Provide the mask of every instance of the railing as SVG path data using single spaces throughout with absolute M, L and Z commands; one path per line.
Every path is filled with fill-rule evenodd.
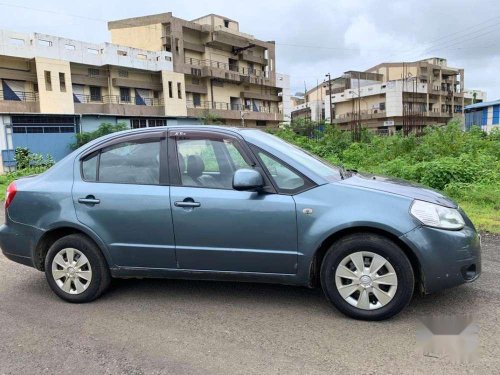
M 157 106 L 164 106 L 164 99 L 156 98 L 147 98 L 136 96 L 106 95 L 100 95 L 102 96 L 95 95 L 73 94 L 73 99 L 74 103 L 93 104 L 125 104 L 134 105 Z
M 263 106 L 243 105 L 235 103 L 217 102 L 204 101 L 196 102 L 189 100 L 186 102 L 187 108 L 221 110 L 227 110 L 249 112 L 272 113 L 280 113 L 279 109 L 270 107 Z
M 11 101 L 33 102 L 39 101 L 38 100 L 38 93 L 34 92 L 14 91 L 13 92 L 9 94 L 2 90 L 0 90 L 0 100 Z
M 185 64 L 193 66 L 206 67 L 210 67 L 233 72 L 236 72 L 242 75 L 252 76 L 256 77 L 269 78 L 268 72 L 262 70 L 251 68 L 240 67 L 236 64 L 232 64 L 206 59 L 200 59 L 185 57 Z
M 363 110 L 359 113 L 361 113 L 361 118 L 364 119 L 373 117 L 375 115 L 385 115 L 387 111 L 383 110 L 373 109 L 371 110 Z M 358 115 L 357 111 L 353 113 L 349 112 L 349 113 L 342 114 L 335 117 L 335 119 L 348 119 L 352 120 L 353 119 L 357 119 Z

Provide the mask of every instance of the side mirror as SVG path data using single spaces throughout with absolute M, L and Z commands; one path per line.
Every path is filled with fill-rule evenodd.
M 261 189 L 264 185 L 263 177 L 257 170 L 249 169 L 240 169 L 234 172 L 232 186 L 233 184 L 233 189 L 240 191 L 245 191 Z

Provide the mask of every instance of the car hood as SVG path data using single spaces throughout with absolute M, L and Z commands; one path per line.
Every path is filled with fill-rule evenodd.
M 433 203 L 452 208 L 456 208 L 457 204 L 452 200 L 439 192 L 429 188 L 417 185 L 401 179 L 391 178 L 383 176 L 356 173 L 341 182 L 344 184 L 369 189 L 382 191 L 428 202 Z

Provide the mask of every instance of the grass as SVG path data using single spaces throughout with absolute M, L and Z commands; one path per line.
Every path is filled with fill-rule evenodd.
M 487 232 L 495 234 L 500 234 L 500 211 L 498 207 L 482 204 L 460 200 L 458 202 L 460 206 L 467 214 L 478 230 L 483 232 Z

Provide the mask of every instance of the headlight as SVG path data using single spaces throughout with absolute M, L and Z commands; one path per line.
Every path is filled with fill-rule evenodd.
M 452 229 L 457 230 L 464 227 L 465 223 L 461 215 L 458 210 L 419 200 L 415 200 L 412 204 L 410 211 L 411 215 L 413 216 L 425 225 L 445 229 Z

